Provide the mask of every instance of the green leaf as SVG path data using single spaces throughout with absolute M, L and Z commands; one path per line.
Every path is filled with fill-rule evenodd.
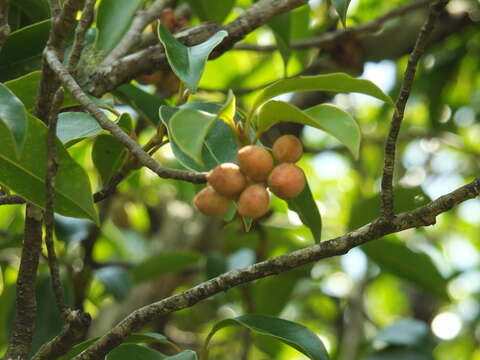
M 282 101 L 270 100 L 261 107 L 256 121 L 257 131 L 257 138 L 264 132 L 274 125 L 281 122 L 293 122 L 311 126 L 325 131 L 335 137 L 348 148 L 354 157 L 358 158 L 361 136 L 360 130 L 354 119 L 345 111 L 332 105 L 323 104 L 317 105 L 304 111 L 302 111 L 295 106 Z
M 182 270 L 198 263 L 201 258 L 200 254 L 184 250 L 173 250 L 175 251 L 163 252 L 148 258 L 134 267 L 131 271 L 134 283 L 137 283 L 150 280 L 161 276 L 168 273 Z
M 206 61 L 212 50 L 229 34 L 224 30 L 220 30 L 210 38 L 204 42 L 190 47 L 184 45 L 175 38 L 165 27 L 161 22 L 158 28 L 159 38 L 165 49 L 167 59 L 173 71 L 188 88 L 192 93 L 196 91 L 198 83 L 203 73 Z
M 186 108 L 180 110 L 173 115 L 170 121 L 169 128 L 172 139 L 182 151 L 199 165 L 203 166 L 202 151 L 205 139 L 216 118 L 216 115 L 190 108 Z
M 28 114 L 28 130 L 23 149 L 18 158 L 13 153 L 14 145 L 6 127 L 0 123 L 0 173 L 0 183 L 22 196 L 31 202 L 43 208 L 45 204 L 45 178 L 47 163 L 46 144 L 47 128 L 40 120 Z M 93 198 L 88 177 L 84 169 L 73 160 L 58 140 L 57 145 L 57 154 L 59 161 L 59 166 L 56 178 L 56 196 L 55 211 L 62 215 L 90 219 L 96 222 L 97 216 L 93 202 Z
M 76 345 L 69 351 L 64 355 L 58 358 L 58 360 L 69 360 L 74 358 L 74 357 L 82 352 L 99 339 L 98 338 L 98 337 L 90 339 Z
M 110 353 L 108 353 L 105 359 L 108 360 L 160 360 L 167 359 L 167 357 L 161 353 L 155 350 L 148 347 L 143 346 L 134 344 L 122 344 L 117 347 L 113 349 Z
M 270 99 L 279 95 L 292 92 L 313 91 L 342 92 L 350 92 L 366 94 L 393 105 L 393 100 L 374 84 L 369 80 L 354 78 L 347 74 L 343 73 L 331 73 L 331 74 L 308 76 L 303 76 L 280 80 L 264 88 L 257 97 L 252 108 L 252 113 L 261 105 Z
M 119 42 L 123 36 L 129 29 L 136 12 L 142 7 L 144 0 L 102 0 L 97 11 L 96 25 L 98 30 L 95 45 L 97 49 L 102 51 L 104 55 L 107 55 Z
M 165 360 L 196 360 L 198 359 L 197 355 L 194 351 L 190 350 L 186 350 L 178 354 L 171 356 L 165 358 Z
M 81 112 L 63 112 L 58 115 L 57 134 L 60 141 L 67 147 L 73 145 L 79 140 L 96 135 L 103 131 L 103 129 L 93 117 L 87 113 Z
M 412 251 L 404 244 L 398 241 L 392 240 L 392 237 L 387 237 L 367 243 L 361 247 L 368 257 L 384 270 L 409 281 L 437 297 L 448 300 L 449 298 L 447 290 L 447 281 L 440 273 L 428 255 Z
M 124 341 L 124 342 L 129 343 L 146 343 L 155 342 L 166 343 L 170 343 L 166 336 L 156 333 L 133 333 L 127 337 Z
M 254 315 L 249 314 L 230 319 L 226 319 L 216 323 L 208 335 L 204 347 L 207 348 L 209 342 L 215 333 L 222 328 L 229 326 L 240 326 L 248 329 L 256 333 L 276 338 L 277 339 L 294 348 L 311 359 L 316 360 L 328 360 L 329 358 L 324 346 L 316 334 L 307 328 L 297 323 L 282 319 L 261 315 Z
M 219 111 L 220 105 L 214 103 L 200 102 L 192 102 L 181 106 L 180 108 L 172 107 L 162 106 L 159 111 L 161 120 L 167 128 L 169 134 L 170 144 L 173 152 L 177 160 L 186 168 L 196 171 L 207 171 L 224 162 L 236 162 L 238 147 L 237 141 L 231 130 L 231 128 L 222 121 L 218 119 L 215 120 L 210 130 L 207 134 L 202 150 L 202 156 L 203 166 L 198 164 L 194 161 L 186 154 L 182 150 L 176 143 L 172 136 L 170 128 L 171 117 L 181 108 L 193 108 L 199 110 L 208 112 L 213 115 Z M 235 120 L 239 121 L 238 113 Z
M 288 207 L 293 211 L 295 211 L 299 216 L 303 224 L 309 228 L 313 236 L 315 243 L 319 243 L 321 239 L 322 224 L 321 215 L 316 204 L 307 181 L 305 187 L 301 193 L 296 197 L 292 199 L 287 200 Z
M 159 122 L 159 116 L 158 111 L 159 107 L 166 104 L 162 99 L 147 92 L 136 86 L 129 84 L 124 84 L 116 89 L 114 93 L 128 103 L 137 111 L 144 117 L 149 120 L 152 124 L 157 125 Z
M 220 1 L 202 0 L 187 0 L 190 5 L 198 16 L 202 21 L 212 21 L 218 24 L 222 24 L 234 6 L 237 0 L 224 0 Z
M 415 319 L 402 319 L 385 328 L 380 330 L 378 334 L 376 335 L 375 340 L 381 341 L 391 345 L 402 346 L 410 346 L 421 345 L 427 338 L 429 334 L 429 328 L 425 322 Z
M 22 150 L 26 136 L 28 123 L 27 114 L 25 107 L 22 103 L 5 85 L 0 83 L 0 120 L 8 129 L 15 143 L 15 152 L 18 153 Z
M 108 184 L 111 178 L 122 166 L 127 156 L 128 152 L 124 145 L 111 135 L 107 134 L 101 134 L 96 137 L 92 150 L 92 161 L 99 172 L 104 186 Z M 118 125 L 128 134 L 132 131 L 133 121 L 128 113 L 124 113 L 119 117 Z
M 41 65 L 42 52 L 45 47 L 49 37 L 51 22 L 50 20 L 46 20 L 24 27 L 16 31 L 12 32 L 6 40 L 1 52 L 0 53 L 0 82 L 2 82 L 18 77 L 36 70 L 40 69 Z
M 332 2 L 335 8 L 344 27 L 346 27 L 346 16 L 349 5 L 351 0 L 332 0 Z
M 351 211 L 349 226 L 349 230 L 354 230 L 376 219 L 380 213 L 381 207 L 381 202 L 380 193 L 367 199 L 362 199 L 354 204 Z M 406 188 L 397 187 L 394 189 L 395 209 L 397 213 L 409 211 L 426 204 L 432 200 L 428 196 L 420 187 Z
M 95 270 L 95 275 L 100 282 L 105 286 L 106 292 L 112 294 L 117 301 L 121 301 L 125 299 L 129 293 L 132 283 L 131 276 L 128 270 L 122 267 L 118 266 L 108 266 Z
M 234 119 L 236 111 L 236 99 L 234 94 L 232 90 L 230 88 L 228 91 L 227 97 L 224 104 L 217 114 L 217 117 L 222 120 L 227 124 L 233 129 L 235 129 L 235 123 Z
M 30 18 L 31 22 L 36 22 L 44 20 L 50 18 L 50 10 L 48 0 L 14 0 L 10 2 L 10 6 L 15 6 L 23 13 Z

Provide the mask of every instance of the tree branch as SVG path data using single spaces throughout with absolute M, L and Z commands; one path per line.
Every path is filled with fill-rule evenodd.
M 346 253 L 353 248 L 380 237 L 412 228 L 434 225 L 438 215 L 451 209 L 462 202 L 480 195 L 480 177 L 470 183 L 421 207 L 392 219 L 379 218 L 372 222 L 358 229 L 333 239 L 274 258 L 255 264 L 243 269 L 231 271 L 200 284 L 179 294 L 164 299 L 141 308 L 132 313 L 105 335 L 83 352 L 73 359 L 78 360 L 85 360 L 102 359 L 110 351 L 117 346 L 132 332 L 140 328 L 151 321 L 165 315 L 191 306 L 220 292 L 225 291 L 235 286 L 268 276 L 281 273 L 325 258 L 341 255 Z
M 435 22 L 446 5 L 449 0 L 440 0 L 432 3 L 428 16 L 419 34 L 413 50 L 410 55 L 399 95 L 396 102 L 396 108 L 391 123 L 389 132 L 385 144 L 385 154 L 382 181 L 382 190 L 381 194 L 382 204 L 382 215 L 388 218 L 394 217 L 393 175 L 394 171 L 395 161 L 396 143 L 403 118 L 406 104 L 410 94 L 416 70 L 417 64 L 421 56 L 424 52 L 427 41 L 434 28 Z
M 169 69 L 162 45 L 158 44 L 126 56 L 104 67 L 100 67 L 88 78 L 85 90 L 95 96 L 99 96 L 140 75 L 150 73 L 156 70 Z M 219 56 L 231 48 L 233 44 L 252 31 L 271 20 L 275 16 L 307 3 L 307 0 L 260 0 L 252 5 L 233 21 L 223 27 L 230 35 L 213 51 L 212 58 Z M 174 36 L 185 44 L 191 46 L 205 41 L 222 28 L 214 23 L 205 23 L 179 32 Z
M 304 49 L 314 47 L 320 47 L 331 44 L 353 35 L 358 35 L 378 31 L 384 23 L 394 18 L 406 15 L 429 4 L 432 0 L 421 0 L 393 10 L 371 21 L 352 27 L 339 30 L 331 31 L 310 39 L 306 39 L 294 42 L 290 44 L 290 47 L 296 49 Z M 233 50 L 238 50 L 262 52 L 270 52 L 278 49 L 278 45 L 260 45 L 243 43 L 239 43 L 233 47 Z
M 173 5 L 175 1 L 173 0 L 156 0 L 149 8 L 138 12 L 132 23 L 131 27 L 115 48 L 111 51 L 103 61 L 101 66 L 105 66 L 113 62 L 128 53 L 131 48 L 141 40 L 141 35 L 146 26 L 159 17 L 161 13 L 165 8 Z
M 24 233 L 24 238 L 19 269 L 16 285 L 16 297 L 15 316 L 11 338 L 4 360 L 11 360 L 26 359 L 31 345 L 33 332 L 35 326 L 36 308 L 36 303 L 35 284 L 42 240 L 42 214 L 41 210 L 33 205 L 27 204 L 26 211 Z
M 107 130 L 121 143 L 128 148 L 133 155 L 142 165 L 147 167 L 158 175 L 163 178 L 168 178 L 186 181 L 194 183 L 206 183 L 206 174 L 188 171 L 166 168 L 162 166 L 145 152 L 140 145 L 129 136 L 116 124 L 109 120 L 97 106 L 89 99 L 70 74 L 66 70 L 53 50 L 46 50 L 45 57 L 50 67 L 57 75 L 72 94 L 79 102 L 97 121 L 103 129 Z

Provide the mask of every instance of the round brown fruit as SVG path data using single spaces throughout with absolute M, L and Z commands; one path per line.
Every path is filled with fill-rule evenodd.
M 246 177 L 241 173 L 239 166 L 233 163 L 222 163 L 214 169 L 210 171 L 207 175 L 207 180 L 209 185 L 213 187 L 219 194 L 226 196 L 235 196 L 239 194 L 246 187 L 247 181 Z
M 273 159 L 269 152 L 264 148 L 260 146 L 250 145 L 241 148 L 238 152 L 238 160 L 240 168 L 244 174 L 245 174 L 251 179 L 256 182 L 261 182 L 266 180 L 269 174 L 273 168 Z
M 271 191 L 277 196 L 282 199 L 290 199 L 299 195 L 305 187 L 305 176 L 302 169 L 295 165 L 290 163 L 282 163 L 273 169 L 268 179 L 268 185 Z
M 224 196 L 219 194 L 212 188 L 212 187 L 208 186 L 201 190 L 194 198 L 194 204 L 198 210 L 206 215 L 215 216 L 220 216 L 226 213 L 230 206 L 231 206 L 232 200 Z
M 269 209 L 270 205 L 270 200 L 269 195 L 266 189 L 263 185 L 259 184 L 254 184 L 247 187 L 241 194 L 238 203 L 238 213 L 242 216 L 254 218 L 259 218 L 266 214 Z
M 303 153 L 303 147 L 301 142 L 296 136 L 292 135 L 283 135 L 276 140 L 273 145 L 272 149 L 273 155 L 275 159 L 282 163 L 294 163 L 298 161 L 301 157 Z

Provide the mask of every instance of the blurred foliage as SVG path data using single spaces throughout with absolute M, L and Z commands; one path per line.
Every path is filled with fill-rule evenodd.
M 338 258 L 332 258 L 285 273 L 242 285 L 148 325 L 147 332 L 163 334 L 182 349 L 200 350 L 209 331 L 220 320 L 249 313 L 276 316 L 303 324 L 320 337 L 332 359 L 397 360 L 480 359 L 480 199 L 471 200 L 438 217 L 436 226 L 404 231 L 394 236 L 378 240 Z M 56 221 L 56 246 L 69 302 L 89 312 L 94 319 L 89 338 L 99 336 L 136 308 L 187 289 L 213 276 L 314 244 L 313 235 L 284 201 L 272 198 L 272 213 L 247 232 L 238 216 L 228 223 L 201 215 L 192 207 L 192 198 L 199 187 L 189 183 L 162 179 L 143 168 L 130 173 L 120 184 L 117 193 L 96 205 L 101 220 L 99 228 L 90 221 L 57 216 Z M 471 180 L 480 173 L 480 33 L 478 23 L 472 22 L 444 39 L 434 42 L 421 61 L 400 134 L 396 178 L 398 211 L 408 211 L 440 196 Z M 337 139 L 320 130 L 307 127 L 275 127 L 269 133 L 290 132 L 299 133 L 307 151 L 299 164 L 304 170 L 322 217 L 322 240 L 330 239 L 366 224 L 378 216 L 380 179 L 383 162 L 383 141 L 390 122 L 391 108 L 373 99 L 355 94 L 317 97 L 316 104 L 325 102 L 336 105 L 350 113 L 360 127 L 362 138 L 359 157 L 355 160 Z M 239 107 L 250 108 L 260 87 L 287 75 L 344 71 L 370 79 L 393 97 L 397 95 L 407 59 L 406 54 L 376 63 L 340 63 L 337 56 L 354 61 L 344 52 L 336 55 L 337 48 L 298 50 L 288 48 L 288 43 L 342 27 L 332 4 L 327 1 L 313 1 L 307 6 L 309 25 L 290 18 L 289 29 L 282 29 L 278 21 L 252 32 L 243 41 L 250 44 L 276 44 L 283 50 L 271 53 L 233 50 L 208 63 L 193 101 L 212 101 L 222 104 L 228 88 L 234 90 Z M 0 80 L 10 80 L 39 69 L 41 52 L 50 26 L 46 1 L 11 0 L 9 20 L 14 31 L 0 53 Z M 160 81 L 146 85 L 139 79 L 103 97 L 114 101 L 117 112 L 132 114 L 136 139 L 144 145 L 155 134 L 159 119 L 155 110 L 162 104 L 175 105 L 178 82 L 170 72 L 162 71 Z M 6 349 L 14 306 L 14 293 L 21 246 L 24 205 L 1 205 L 0 216 L 0 356 Z M 279 360 L 306 359 L 301 353 L 282 343 L 233 328 L 221 330 L 210 343 L 210 360 L 239 359 L 247 347 L 250 360 L 273 358 Z M 68 148 L 69 155 L 84 168 L 95 191 L 100 190 L 123 161 L 126 154 L 115 148 L 117 164 L 93 155 L 108 134 L 78 141 Z M 63 326 L 53 302 L 46 262 L 42 259 L 38 279 L 39 312 L 32 353 Z M 191 25 L 207 19 L 228 22 L 253 2 L 248 0 L 209 2 L 183 1 L 193 6 Z M 351 3 L 346 14 L 346 27 L 366 22 L 407 3 L 403 0 L 388 1 L 364 0 Z M 183 168 L 168 143 L 153 155 L 164 167 Z M 460 5 L 470 9 L 472 19 L 479 15 L 476 1 L 455 1 L 447 8 L 453 15 Z M 155 343 L 151 352 L 143 345 L 141 350 L 162 358 L 175 353 L 169 345 Z M 105 36 L 97 38 L 97 46 L 111 47 L 114 40 Z M 410 24 L 407 16 L 398 19 L 407 33 Z M 291 99 L 300 106 L 309 93 Z M 112 1 L 103 0 L 105 12 Z M 10 59 L 18 51 L 18 64 Z M 218 7 L 207 13 L 204 6 Z M 141 345 L 126 345 L 129 351 Z M 30 2 L 41 9 L 33 12 Z

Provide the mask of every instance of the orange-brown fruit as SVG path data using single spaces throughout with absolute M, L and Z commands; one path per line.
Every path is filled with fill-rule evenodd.
M 299 195 L 305 186 L 305 176 L 302 169 L 295 165 L 290 163 L 282 163 L 273 169 L 268 179 L 268 185 L 271 191 L 277 196 L 282 199 L 290 199 Z
M 292 135 L 283 135 L 276 140 L 273 145 L 272 149 L 273 155 L 275 159 L 282 163 L 294 163 L 298 161 L 301 157 L 303 153 L 303 147 L 301 142 L 296 136 Z
M 220 216 L 226 213 L 230 206 L 231 206 L 232 200 L 224 196 L 219 194 L 212 188 L 212 187 L 208 186 L 197 193 L 194 199 L 194 204 L 198 210 L 206 215 L 215 216 Z
M 247 180 L 240 170 L 239 166 L 233 163 L 222 163 L 214 169 L 209 172 L 207 176 L 207 180 L 210 185 L 220 194 L 226 196 L 235 196 L 239 194 L 245 188 L 247 184 Z
M 259 218 L 266 214 L 269 209 L 270 205 L 270 198 L 268 193 L 266 189 L 263 185 L 259 184 L 254 184 L 247 187 L 241 194 L 238 203 L 238 213 L 242 216 L 254 218 Z
M 244 174 L 256 182 L 261 182 L 266 180 L 269 174 L 273 168 L 273 159 L 269 152 L 264 148 L 260 146 L 250 145 L 243 147 L 239 150 L 237 155 L 240 168 Z

